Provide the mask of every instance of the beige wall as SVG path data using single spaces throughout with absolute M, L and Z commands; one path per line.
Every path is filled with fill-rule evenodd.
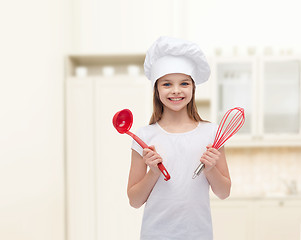
M 214 53 L 215 48 L 222 49 L 222 54 L 231 54 L 233 49 L 239 54 L 246 54 L 248 47 L 255 47 L 257 52 L 264 52 L 266 47 L 270 47 L 273 54 L 277 54 L 288 49 L 301 53 L 301 35 L 294 24 L 301 21 L 301 16 L 299 12 L 299 0 L 280 1 L 264 0 L 243 1 L 235 0 L 222 1 L 214 0 L 207 1 L 193 0 L 154 0 L 150 1 L 132 0 L 123 1 L 119 0 L 104 1 L 96 0 L 74 0 L 75 6 L 74 14 L 76 27 L 75 31 L 76 51 L 83 53 L 134 53 L 144 53 L 153 41 L 160 35 L 168 35 L 186 38 L 200 44 L 205 53 Z
M 301 192 L 301 173 L 300 175 L 301 163 L 300 159 L 301 153 L 301 147 L 263 147 L 255 148 L 239 148 L 235 149 L 231 148 L 226 148 L 227 158 L 232 180 L 232 197 L 239 196 L 237 197 L 260 196 L 268 196 L 278 194 L 289 195 L 291 194 L 287 186 L 293 184 L 294 180 L 296 183 L 297 191 Z
M 63 1 L 57 0 L 31 0 L 27 1 L 7 1 L 0 6 L 0 27 L 1 31 L 0 52 L 0 116 L 0 225 L 0 239 L 11 240 L 54 240 L 63 240 L 65 235 L 64 200 L 63 102 L 64 54 L 66 54 L 69 38 L 69 18 L 70 4 L 68 0 Z

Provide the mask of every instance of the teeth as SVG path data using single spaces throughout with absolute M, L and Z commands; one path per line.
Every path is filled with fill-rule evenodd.
M 178 101 L 184 99 L 182 98 L 170 98 L 170 100 L 174 101 Z

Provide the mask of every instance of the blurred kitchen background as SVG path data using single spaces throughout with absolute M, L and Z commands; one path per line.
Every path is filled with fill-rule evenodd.
M 150 84 L 143 75 L 143 63 L 146 50 L 161 35 L 178 37 L 197 42 L 205 53 L 212 69 L 210 81 L 198 87 L 196 99 L 200 114 L 203 118 L 218 123 L 222 115 L 233 106 L 245 107 L 247 120 L 239 134 L 229 141 L 226 146 L 227 159 L 232 179 L 232 192 L 230 198 L 222 201 L 212 195 L 211 204 L 215 239 L 264 240 L 301 240 L 301 136 L 300 103 L 301 35 L 297 24 L 301 22 L 300 0 L 265 1 L 169 0 L 162 1 L 122 0 L 30 0 L 26 1 L 7 1 L 1 5 L 0 12 L 1 43 L 0 48 L 1 77 L 0 102 L 0 240 L 95 240 L 138 239 L 143 209 L 134 209 L 129 206 L 126 194 L 127 178 L 130 165 L 131 139 L 127 136 L 118 134 L 111 123 L 114 113 L 124 108 L 130 108 L 134 115 L 133 132 L 148 123 L 152 110 L 152 90 Z

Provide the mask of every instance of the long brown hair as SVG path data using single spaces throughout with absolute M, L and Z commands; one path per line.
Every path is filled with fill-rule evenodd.
M 159 93 L 157 85 L 158 81 L 157 80 L 154 86 L 153 97 L 153 112 L 149 123 L 150 125 L 154 123 L 155 123 L 161 119 L 163 114 L 164 108 L 159 96 Z M 194 82 L 192 79 L 193 87 L 192 98 L 190 102 L 188 103 L 187 108 L 188 116 L 192 119 L 198 122 L 200 121 L 204 121 L 199 115 L 197 109 L 195 101 L 195 93 L 196 87 Z

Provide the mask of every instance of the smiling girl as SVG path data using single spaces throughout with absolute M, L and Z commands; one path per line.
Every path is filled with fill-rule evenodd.
M 219 198 L 224 199 L 228 197 L 230 193 L 231 182 L 225 156 L 224 148 L 217 150 L 211 147 L 217 130 L 217 125 L 201 119 L 197 111 L 195 100 L 195 86 L 208 80 L 210 73 L 210 68 L 202 52 L 196 44 L 175 38 L 161 37 L 148 50 L 144 64 L 146 76 L 150 79 L 154 87 L 153 104 L 153 113 L 151 117 L 150 124 L 138 130 L 137 135 L 151 147 L 143 149 L 134 141 L 132 145 L 132 158 L 127 191 L 131 207 L 139 208 L 146 202 L 141 230 L 141 240 L 213 240 L 209 196 L 209 186 Z M 157 166 L 159 162 L 163 162 L 171 177 L 170 181 L 164 181 L 163 176 Z M 198 178 L 192 180 L 191 176 L 201 160 L 205 165 L 205 169 Z

